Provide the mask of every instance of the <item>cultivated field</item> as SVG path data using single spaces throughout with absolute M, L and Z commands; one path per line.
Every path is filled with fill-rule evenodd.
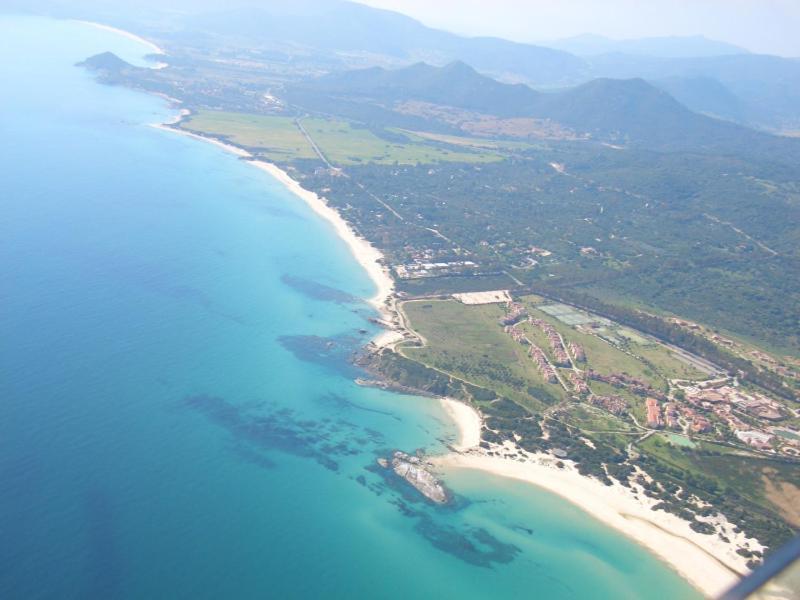
M 398 133 L 388 139 L 377 135 L 369 129 L 341 119 L 303 118 L 302 125 L 329 161 L 336 166 L 345 166 L 370 163 L 387 164 L 421 164 L 449 162 L 482 163 L 502 160 L 502 156 L 488 149 L 469 149 L 426 140 L 418 136 L 407 137 Z M 313 159 L 317 157 L 312 146 L 303 134 L 293 117 L 256 115 L 218 111 L 203 110 L 185 120 L 181 126 L 189 131 L 223 138 L 269 160 L 287 162 L 296 159 Z
M 249 149 L 254 153 L 279 162 L 294 159 L 312 159 L 316 157 L 313 149 L 291 118 L 276 116 L 265 116 L 203 110 L 193 115 L 182 123 L 182 128 L 195 132 L 223 138 L 235 144 Z

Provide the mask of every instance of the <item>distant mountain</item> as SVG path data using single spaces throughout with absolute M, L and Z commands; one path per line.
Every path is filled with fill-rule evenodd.
M 457 62 L 443 67 L 436 67 L 422 63 L 399 69 L 374 68 L 333 74 L 290 86 L 285 90 L 290 103 L 314 111 L 340 115 L 358 119 L 360 114 L 368 115 L 371 125 L 396 126 L 398 116 L 391 110 L 395 103 L 410 100 L 417 100 L 448 107 L 460 108 L 502 118 L 525 117 L 551 120 L 579 133 L 589 133 L 595 140 L 651 150 L 733 154 L 768 153 L 780 162 L 799 156 L 800 142 L 780 138 L 692 111 L 665 91 L 639 78 L 620 80 L 602 78 L 558 92 L 542 93 L 520 84 L 505 84 L 479 73 L 464 63 Z M 706 88 L 723 95 L 725 89 L 705 81 Z
M 411 62 L 421 60 L 440 65 L 462 59 L 480 70 L 496 73 L 516 73 L 535 83 L 565 82 L 580 76 L 585 62 L 571 54 L 557 50 L 490 37 L 469 38 L 430 28 L 411 18 L 397 13 L 341 0 L 303 0 L 291 3 L 268 3 L 263 6 L 192 15 L 183 18 L 184 25 L 192 30 L 247 40 L 249 44 L 281 42 L 329 51 L 371 53 Z
M 742 48 L 700 37 L 675 37 L 617 41 L 595 36 L 583 36 L 556 43 L 560 49 L 517 43 L 495 38 L 469 38 L 426 27 L 417 21 L 401 14 L 342 0 L 295 0 L 286 3 L 275 0 L 141 0 L 133 4 L 112 0 L 2 0 L 0 10 L 17 10 L 101 21 L 180 45 L 233 49 L 267 48 L 290 55 L 297 52 L 316 61 L 315 68 L 327 70 L 341 69 L 351 58 L 364 65 L 411 64 L 421 61 L 442 66 L 458 59 L 501 79 L 526 82 L 540 90 L 560 88 L 602 78 L 624 79 L 638 78 L 661 83 L 692 110 L 712 114 L 755 127 L 779 131 L 800 129 L 800 60 L 747 53 Z M 741 102 L 741 112 L 710 88 L 709 79 L 719 83 Z M 580 57 L 563 50 L 581 53 Z
M 587 60 L 595 76 L 621 79 L 639 77 L 652 81 L 661 81 L 676 78 L 686 79 L 682 85 L 685 102 L 694 110 L 706 111 L 705 99 L 694 104 L 709 92 L 708 78 L 717 81 L 741 101 L 743 106 L 742 123 L 758 127 L 773 129 L 797 129 L 800 125 L 800 60 L 764 55 L 749 54 L 685 59 L 668 59 L 615 55 L 600 55 Z
M 480 71 L 502 79 L 522 81 L 543 90 L 579 84 L 597 78 L 642 78 L 651 82 L 684 78 L 681 88 L 672 88 L 692 110 L 713 114 L 751 126 L 775 130 L 800 129 L 800 61 L 779 57 L 750 54 L 743 48 L 699 36 L 650 38 L 617 41 L 595 36 L 582 36 L 556 49 L 493 38 L 469 38 L 430 28 L 407 16 L 342 0 L 296 0 L 290 3 L 270 2 L 231 9 L 181 16 L 184 29 L 210 35 L 223 35 L 235 43 L 242 40 L 247 45 L 268 43 L 288 48 L 305 48 L 337 55 L 356 55 L 379 64 L 424 62 L 440 66 L 455 61 L 463 61 Z M 713 79 L 729 90 L 743 104 L 740 111 L 733 109 L 729 101 L 710 102 L 712 94 L 707 79 Z M 585 55 L 580 57 L 565 50 Z
M 671 77 L 650 82 L 655 86 L 667 92 L 677 100 L 694 111 L 726 120 L 738 122 L 745 122 L 748 118 L 747 109 L 743 101 L 729 89 L 717 80 L 710 77 Z
M 651 57 L 682 58 L 748 54 L 748 50 L 732 44 L 709 39 L 703 36 L 682 36 L 654 37 L 637 39 L 617 40 L 593 34 L 582 35 L 543 44 L 543 45 L 575 54 L 579 56 L 592 56 L 611 53 L 617 53 Z
M 75 66 L 84 67 L 96 71 L 104 71 L 110 73 L 118 73 L 128 68 L 137 68 L 122 59 L 112 52 L 105 52 L 92 56 L 81 62 Z
M 455 107 L 506 117 L 527 115 L 541 94 L 522 84 L 505 84 L 480 74 L 465 63 L 458 61 L 440 68 L 423 63 L 418 63 L 406 68 L 391 70 L 378 67 L 334 74 L 293 86 L 293 89 L 322 94 L 341 95 L 387 102 L 414 100 Z
M 533 110 L 538 117 L 546 117 L 583 132 L 589 133 L 597 139 L 661 150 L 698 150 L 709 147 L 715 148 L 729 139 L 732 133 L 739 133 L 748 136 L 755 132 L 692 112 L 669 94 L 640 79 L 615 80 L 611 79 L 599 79 L 559 93 L 544 95 Z

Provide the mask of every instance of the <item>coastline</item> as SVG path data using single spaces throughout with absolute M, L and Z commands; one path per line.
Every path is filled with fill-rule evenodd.
M 565 468 L 557 468 L 556 459 L 546 454 L 528 455 L 524 460 L 489 455 L 487 451 L 479 447 L 482 419 L 479 412 L 463 402 L 447 398 L 439 398 L 440 406 L 457 427 L 458 439 L 450 453 L 429 458 L 437 469 L 464 468 L 486 472 L 496 476 L 519 480 L 554 493 L 647 549 L 705 595 L 714 596 L 726 590 L 747 571 L 746 559 L 734 553 L 735 546 L 717 538 L 692 531 L 687 522 L 670 513 L 650 509 L 658 502 L 641 493 L 637 494 L 619 484 L 609 486 L 580 474 L 570 461 L 563 461 Z M 391 324 L 397 312 L 394 306 L 394 284 L 386 268 L 382 264 L 383 255 L 363 237 L 359 236 L 337 211 L 315 192 L 305 189 L 284 170 L 272 163 L 254 158 L 252 154 L 241 148 L 214 138 L 201 135 L 175 127 L 188 112 L 182 111 L 174 120 L 153 127 L 211 143 L 226 151 L 236 155 L 269 174 L 302 200 L 316 213 L 328 221 L 376 285 L 377 291 L 368 301 L 380 314 L 387 327 L 370 342 L 377 348 L 388 346 L 405 337 L 401 329 Z M 518 454 L 520 450 L 508 444 L 504 447 L 492 447 L 493 452 L 501 451 L 507 454 Z M 733 533 L 733 525 L 727 524 L 727 534 L 733 541 L 744 542 L 744 535 Z
M 214 138 L 197 134 L 176 127 L 190 111 L 184 109 L 174 118 L 167 122 L 151 125 L 155 128 L 186 136 L 212 144 L 243 159 L 248 163 L 268 173 L 288 190 L 305 202 L 314 212 L 331 224 L 337 234 L 344 242 L 353 256 L 366 272 L 376 287 L 376 292 L 367 301 L 379 314 L 385 329 L 374 337 L 370 343 L 377 348 L 385 347 L 403 338 L 404 334 L 393 325 L 395 312 L 393 301 L 394 295 L 394 282 L 383 262 L 383 254 L 368 241 L 357 233 L 334 208 L 328 205 L 327 200 L 314 192 L 304 188 L 285 171 L 273 163 L 256 158 L 249 152 L 241 148 Z
M 428 458 L 439 469 L 471 469 L 525 482 L 555 494 L 646 548 L 704 594 L 711 597 L 717 596 L 739 580 L 740 575 L 747 573 L 746 559 L 735 553 L 735 545 L 723 541 L 716 536 L 705 535 L 692 530 L 687 522 L 674 515 L 651 509 L 658 501 L 618 484 L 609 487 L 595 479 L 581 475 L 569 460 L 560 461 L 548 454 L 525 454 L 523 459 L 520 450 L 508 442 L 503 446 L 494 445 L 490 451 L 477 446 L 480 436 L 481 419 L 477 410 L 463 403 L 452 400 L 442 400 L 445 410 L 457 425 L 461 442 L 455 452 Z M 734 533 L 732 524 L 719 517 L 713 522 L 725 524 L 730 539 L 742 544 L 746 539 L 743 535 Z M 518 455 L 514 459 L 504 455 Z M 453 404 L 459 404 L 460 408 L 454 409 Z M 556 466 L 562 461 L 563 469 Z
M 461 468 L 476 470 L 534 485 L 557 495 L 646 548 L 706 595 L 716 596 L 738 580 L 738 574 L 746 573 L 745 560 L 734 553 L 735 545 L 692 531 L 687 522 L 663 511 L 653 511 L 654 500 L 620 485 L 607 486 L 596 480 L 580 475 L 571 462 L 565 459 L 563 469 L 556 466 L 558 460 L 547 454 L 526 454 L 524 459 L 489 455 L 490 451 L 516 455 L 521 451 L 512 445 L 495 446 L 489 451 L 479 448 L 482 419 L 480 412 L 458 400 L 439 398 L 442 408 L 457 426 L 458 438 L 450 453 L 428 458 L 439 469 Z M 184 109 L 174 118 L 153 127 L 204 141 L 238 156 L 269 174 L 331 224 L 336 232 L 376 285 L 377 291 L 368 301 L 380 314 L 387 327 L 372 340 L 371 344 L 378 348 L 393 344 L 405 337 L 405 328 L 395 306 L 394 283 L 383 263 L 383 254 L 354 230 L 324 197 L 306 189 L 288 173 L 273 163 L 258 159 L 244 149 L 215 138 L 196 134 L 176 127 L 191 111 Z M 158 46 L 132 33 L 110 26 L 88 21 L 77 22 L 113 32 L 146 45 L 156 54 L 165 54 Z M 742 535 L 733 534 L 729 526 L 730 538 L 738 542 L 745 540 Z M 160 63 L 152 68 L 164 68 L 166 64 Z
M 151 54 L 162 55 L 166 55 L 166 52 L 156 44 L 146 39 L 131 32 L 109 25 L 92 21 L 76 19 L 71 19 L 72 21 L 103 30 L 115 33 L 126 38 L 144 45 L 151 49 Z M 158 63 L 150 68 L 159 69 L 167 67 L 166 63 Z

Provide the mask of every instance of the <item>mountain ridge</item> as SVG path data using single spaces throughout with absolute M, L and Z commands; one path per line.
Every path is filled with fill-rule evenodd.
M 542 93 L 522 84 L 509 84 L 497 81 L 462 62 L 454 62 L 442 68 L 421 63 L 397 69 L 378 67 L 331 74 L 288 87 L 292 101 L 302 106 L 308 98 L 315 98 L 314 107 L 323 106 L 325 97 L 358 99 L 362 106 L 366 98 L 380 103 L 385 111 L 398 102 L 413 100 L 478 112 L 502 118 L 523 117 L 551 120 L 598 140 L 664 151 L 719 152 L 736 153 L 748 148 L 780 155 L 779 147 L 797 157 L 797 143 L 693 111 L 664 90 L 641 78 L 614 79 L 600 78 L 556 92 Z

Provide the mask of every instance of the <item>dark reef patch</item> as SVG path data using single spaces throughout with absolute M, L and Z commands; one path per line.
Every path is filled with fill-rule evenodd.
M 280 278 L 283 283 L 296 291 L 309 298 L 320 301 L 331 302 L 338 304 L 360 304 L 363 302 L 360 298 L 338 289 L 315 281 L 289 274 L 285 274 Z
M 264 469 L 271 469 L 275 467 L 276 463 L 265 455 L 260 453 L 243 443 L 238 443 L 233 446 L 232 450 L 238 457 L 244 461 Z
M 234 451 L 244 460 L 265 468 L 272 466 L 272 461 L 261 453 L 273 451 L 311 459 L 329 470 L 338 471 L 340 464 L 332 457 L 356 455 L 364 449 L 349 445 L 358 432 L 358 426 L 342 420 L 313 420 L 298 418 L 293 410 L 286 408 L 278 408 L 268 403 L 256 407 L 234 405 L 219 397 L 204 395 L 195 395 L 184 398 L 185 406 L 203 415 L 229 432 L 237 442 Z
M 363 375 L 362 371 L 352 363 L 359 346 L 358 340 L 347 336 L 342 336 L 331 338 L 309 335 L 287 335 L 278 337 L 279 343 L 299 360 L 320 365 L 350 379 L 354 379 Z
M 348 420 L 332 417 L 310 419 L 292 409 L 270 402 L 234 404 L 220 397 L 200 394 L 185 397 L 182 406 L 200 414 L 229 433 L 233 439 L 231 450 L 243 461 L 265 469 L 274 468 L 273 453 L 282 453 L 312 460 L 328 470 L 339 472 L 340 465 L 337 459 L 359 455 L 370 456 L 372 460 L 361 473 L 342 473 L 350 480 L 377 496 L 384 496 L 403 515 L 414 520 L 414 530 L 436 548 L 472 565 L 486 568 L 513 561 L 520 551 L 517 546 L 497 539 L 485 529 L 466 526 L 460 527 L 449 522 L 453 516 L 469 504 L 468 500 L 457 495 L 445 506 L 431 504 L 420 492 L 392 470 L 380 467 L 375 461 L 390 454 L 384 435 L 380 431 L 362 427 Z M 334 396 L 331 401 L 351 408 L 346 400 Z
M 521 551 L 516 545 L 503 542 L 499 540 L 483 528 L 466 527 L 460 529 L 441 522 L 432 514 L 425 509 L 418 509 L 398 499 L 393 502 L 402 515 L 418 520 L 413 529 L 437 549 L 471 565 L 489 569 L 495 564 L 506 564 L 512 562 Z
M 443 526 L 437 523 L 428 515 L 422 515 L 415 528 L 420 533 L 436 548 L 472 565 L 487 568 L 491 567 L 494 563 L 503 564 L 511 562 L 520 553 L 520 549 L 515 545 L 502 542 L 482 528 L 470 528 L 463 532 L 447 526 Z
M 342 410 L 353 409 L 361 411 L 369 412 L 391 417 L 396 418 L 395 414 L 389 411 L 385 411 L 368 407 L 355 403 L 340 395 L 334 393 L 330 393 L 318 398 L 321 404 L 332 406 Z M 367 430 L 369 431 L 380 434 L 371 430 Z

